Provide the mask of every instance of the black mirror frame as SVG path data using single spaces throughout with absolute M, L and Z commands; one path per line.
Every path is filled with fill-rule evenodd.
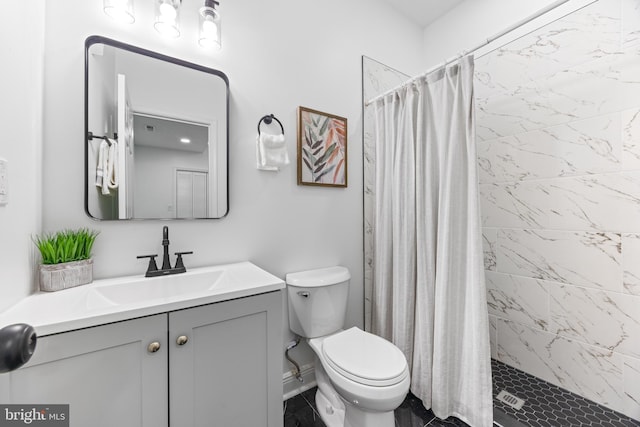
M 230 94 L 228 77 L 221 71 L 182 60 L 101 36 L 93 35 L 88 37 L 85 41 L 84 82 L 84 135 L 83 139 L 84 145 L 84 209 L 87 216 L 93 220 L 102 221 L 161 220 L 199 220 L 203 219 L 214 220 L 225 218 L 228 214 L 230 209 L 229 192 L 229 100 Z M 90 183 L 88 182 L 89 172 L 89 142 L 90 136 L 88 106 L 89 57 L 89 50 L 91 46 L 99 43 L 103 44 L 131 52 L 210 74 L 220 77 L 225 82 L 226 88 L 226 98 L 225 102 L 226 114 L 226 144 L 227 148 L 226 153 L 226 210 L 223 216 L 212 218 L 141 218 L 119 219 L 104 219 L 94 217 L 89 211 L 89 191 Z

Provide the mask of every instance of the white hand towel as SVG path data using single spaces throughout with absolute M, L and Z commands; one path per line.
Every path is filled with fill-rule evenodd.
M 267 170 L 278 171 L 281 165 L 282 166 L 288 165 L 290 162 L 286 145 L 284 134 L 274 135 L 260 133 L 257 138 L 257 147 L 258 169 Z
M 109 155 L 109 162 L 108 166 L 109 170 L 106 176 L 109 189 L 114 189 L 118 188 L 119 184 L 119 178 L 118 173 L 119 169 L 118 165 L 119 161 L 118 152 L 118 144 L 115 140 L 110 140 Z
M 116 141 L 109 140 L 107 155 L 103 159 L 103 163 L 104 175 L 102 185 L 102 195 L 109 195 L 111 189 L 118 189 L 118 146 Z
M 104 178 L 104 161 L 108 154 L 108 143 L 103 140 L 99 145 L 97 165 L 96 168 L 96 176 L 95 185 L 98 187 L 102 187 Z

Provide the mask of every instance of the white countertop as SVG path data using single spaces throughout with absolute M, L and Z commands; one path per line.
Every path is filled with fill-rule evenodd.
M 119 321 L 171 311 L 284 289 L 285 285 L 284 281 L 249 262 L 238 263 L 191 269 L 185 273 L 152 278 L 146 278 L 142 275 L 97 280 L 90 284 L 55 292 L 38 292 L 24 299 L 0 314 L 0 328 L 14 323 L 25 323 L 34 327 L 38 336 L 42 336 Z

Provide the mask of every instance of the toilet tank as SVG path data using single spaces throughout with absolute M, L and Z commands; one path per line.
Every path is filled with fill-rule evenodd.
M 350 275 L 348 269 L 340 266 L 332 267 L 286 274 L 289 315 L 289 325 L 291 330 L 302 337 L 313 338 L 328 335 L 341 329 L 344 324 L 346 313 Z

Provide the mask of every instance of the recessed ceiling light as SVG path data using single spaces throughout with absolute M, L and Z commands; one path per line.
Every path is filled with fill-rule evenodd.
M 190 142 L 192 141 L 188 138 L 180 138 L 180 142 L 186 144 L 192 143 Z

